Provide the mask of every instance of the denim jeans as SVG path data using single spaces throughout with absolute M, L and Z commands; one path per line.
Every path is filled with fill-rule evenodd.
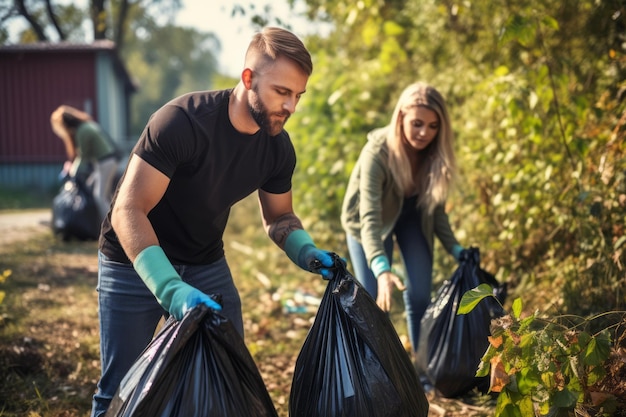
M 407 320 L 407 327 L 413 352 L 417 351 L 420 334 L 421 320 L 430 302 L 432 283 L 432 257 L 425 239 L 421 230 L 419 210 L 415 208 L 414 200 L 405 201 L 402 212 L 394 227 L 392 234 L 384 242 L 384 248 L 391 265 L 394 245 L 394 236 L 402 257 L 406 274 L 404 281 L 406 289 L 403 293 L 403 297 Z M 357 239 L 347 233 L 347 245 L 355 275 L 357 279 L 375 300 L 377 296 L 377 281 L 368 265 L 363 248 Z
M 160 319 L 168 313 L 158 304 L 155 297 L 146 286 L 130 264 L 114 262 L 99 252 L 98 294 L 100 333 L 101 376 L 97 386 L 97 390 L 93 400 L 91 417 L 98 417 L 104 415 L 123 378 L 134 362 L 152 339 Z M 243 323 L 240 297 L 231 275 L 226 259 L 223 258 L 210 265 L 173 265 L 183 280 L 207 294 L 222 294 L 222 314 L 230 320 L 243 338 Z

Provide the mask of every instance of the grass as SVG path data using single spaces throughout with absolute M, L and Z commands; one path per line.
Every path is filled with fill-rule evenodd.
M 79 412 L 89 407 L 91 391 L 99 372 L 99 358 L 95 296 L 94 243 L 61 245 L 50 235 L 44 235 L 3 253 L 0 269 L 12 271 L 2 288 L 8 294 L 0 308 L 1 313 L 0 332 L 0 367 L 2 388 L 0 392 L 1 415 L 12 416 L 57 416 L 84 415 Z
M 47 208 L 51 207 L 52 201 L 58 190 L 57 188 L 50 190 L 42 190 L 38 188 L 14 188 L 0 187 L 0 210 L 9 211 L 24 209 L 43 208 Z
M 96 242 L 62 242 L 50 234 L 44 233 L 24 243 L 0 249 L 0 271 L 10 271 L 8 278 L 0 287 L 7 295 L 0 305 L 0 416 L 81 417 L 89 415 L 91 399 L 99 374 L 99 360 L 96 283 L 97 277 Z M 241 293 L 247 345 L 259 369 L 280 417 L 287 417 L 290 388 L 295 362 L 314 317 L 315 307 L 304 313 L 288 313 L 285 308 L 299 292 L 321 297 L 326 286 L 326 281 L 293 265 L 279 248 L 272 244 L 262 229 L 255 198 L 248 198 L 233 209 L 230 224 L 225 235 L 225 248 L 235 281 Z M 485 398 L 477 398 L 471 408 L 460 401 L 431 399 L 431 409 L 447 409 L 447 417 L 489 416 L 489 407 L 478 403 Z M 402 338 L 406 335 L 401 296 L 398 292 L 391 316 Z

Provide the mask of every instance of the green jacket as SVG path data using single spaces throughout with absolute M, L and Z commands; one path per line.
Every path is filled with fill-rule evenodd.
M 379 255 L 385 255 L 383 242 L 392 231 L 401 212 L 404 197 L 402 192 L 394 181 L 388 165 L 388 150 L 385 140 L 387 128 L 380 128 L 368 133 L 368 141 L 363 148 L 355 166 L 351 174 L 342 207 L 341 222 L 345 232 L 357 239 L 363 246 L 368 265 Z M 421 210 L 421 227 L 432 257 L 435 236 L 436 235 L 446 250 L 451 253 L 454 246 L 459 244 L 452 231 L 443 205 L 439 205 L 430 216 L 425 210 Z
M 89 121 L 81 124 L 77 129 L 75 135 L 75 143 L 77 150 L 77 156 L 73 163 L 72 168 L 73 173 L 82 172 L 88 172 L 88 164 L 106 157 L 115 154 L 116 148 L 112 141 L 96 122 Z

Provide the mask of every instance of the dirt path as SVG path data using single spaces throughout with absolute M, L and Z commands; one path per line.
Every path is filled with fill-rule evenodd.
M 16 243 L 27 240 L 34 235 L 38 234 L 51 232 L 51 218 L 52 214 L 50 209 L 38 209 L 34 210 L 6 211 L 0 211 L 0 249 L 7 245 Z
M 86 250 L 83 245 L 72 246 L 59 243 L 59 247 L 53 250 L 54 256 L 46 256 L 51 252 L 44 246 L 43 251 L 36 251 L 12 268 L 15 277 L 32 286 L 29 290 L 23 290 L 24 303 L 37 307 L 26 327 L 29 331 L 15 344 L 19 349 L 9 346 L 10 352 L 33 352 L 34 346 L 24 345 L 24 340 L 39 340 L 37 335 L 47 334 L 44 353 L 36 351 L 37 355 L 42 355 L 41 363 L 50 367 L 46 372 L 26 360 L 25 364 L 38 375 L 50 374 L 67 382 L 60 385 L 73 387 L 72 394 L 61 403 L 84 411 L 89 407 L 90 397 L 99 374 L 99 364 L 96 344 L 98 337 L 95 293 L 93 289 L 97 273 L 97 261 L 94 255 L 95 249 L 92 243 Z M 246 329 L 257 352 L 255 357 L 281 416 L 286 416 L 292 373 L 299 344 L 295 341 L 300 336 L 286 336 L 282 331 L 287 328 L 290 333 L 308 327 L 311 322 L 296 316 L 274 315 L 275 307 L 271 300 L 259 304 L 259 292 L 249 285 L 242 293 L 251 299 L 257 307 L 249 312 L 251 321 L 256 321 Z M 12 246 L 51 232 L 51 209 L 40 210 L 0 211 L 0 259 Z M 491 408 L 487 406 L 465 404 L 461 401 L 438 398 L 431 393 L 428 398 L 430 403 L 429 417 L 483 417 L 489 415 Z M 46 406 L 54 408 L 58 398 L 56 386 L 58 382 L 40 381 Z M 274 340 L 283 348 L 274 350 L 263 345 L 263 340 Z M 51 410 L 46 415 L 57 417 L 79 415 Z M 52 310 L 55 305 L 54 300 L 68 300 L 61 310 Z M 245 254 L 233 263 L 242 265 L 247 262 Z M 238 236 L 232 240 L 247 241 L 245 237 Z M 82 284 L 88 283 L 88 291 Z M 279 318 L 282 324 L 273 322 Z M 3 356 L 0 350 L 0 363 Z M 29 392 L 30 386 L 23 391 Z

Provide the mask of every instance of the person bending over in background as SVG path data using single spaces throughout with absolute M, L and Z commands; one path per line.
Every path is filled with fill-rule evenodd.
M 64 164 L 62 175 L 76 177 L 83 180 L 92 191 L 94 198 L 98 205 L 101 219 L 104 218 L 110 206 L 118 164 L 117 147 L 99 124 L 94 121 L 89 114 L 68 105 L 60 105 L 51 115 L 51 126 L 55 134 L 61 138 L 64 143 L 68 160 Z
M 153 114 L 135 146 L 126 170 L 118 187 L 111 209 L 103 223 L 99 244 L 99 307 L 102 373 L 93 402 L 92 417 L 104 415 L 121 380 L 151 339 L 162 315 L 166 312 L 179 319 L 200 303 L 219 311 L 231 321 L 243 337 L 243 324 L 240 298 L 225 257 L 222 239 L 231 206 L 257 190 L 263 224 L 270 238 L 300 267 L 330 277 L 334 254 L 317 248 L 292 208 L 292 177 L 296 162 L 294 147 L 284 126 L 304 93 L 312 68 L 310 54 L 300 40 L 291 32 L 278 28 L 266 28 L 254 36 L 247 50 L 239 83 L 233 89 L 188 93 L 167 103 Z M 221 294 L 222 306 L 213 300 L 208 294 Z
M 393 287 L 403 290 L 409 336 L 413 353 L 417 352 L 421 320 L 429 304 L 431 295 L 434 235 L 438 237 L 445 249 L 457 259 L 463 249 L 452 232 L 444 206 L 451 181 L 455 174 L 456 166 L 453 145 L 453 134 L 444 100 L 436 88 L 420 82 L 406 86 L 395 106 L 389 125 L 370 132 L 350 177 L 342 207 L 341 221 L 346 234 L 350 258 L 358 280 L 384 311 L 390 311 Z M 401 253 L 406 272 L 406 283 L 391 270 L 394 235 Z

